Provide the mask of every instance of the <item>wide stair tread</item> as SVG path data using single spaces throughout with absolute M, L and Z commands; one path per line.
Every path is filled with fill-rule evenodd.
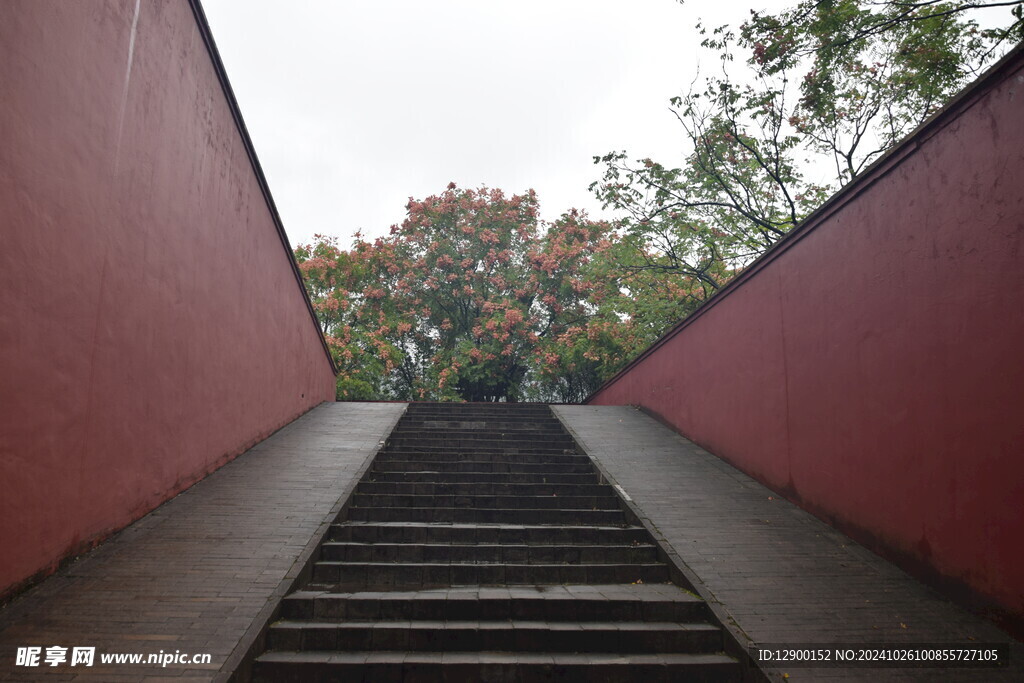
M 310 651 L 298 652 L 266 652 L 256 660 L 256 680 L 304 683 L 324 683 L 342 680 L 351 683 L 379 683 L 383 681 L 445 682 L 452 681 L 556 681 L 563 683 L 623 682 L 636 683 L 675 683 L 679 681 L 714 683 L 741 680 L 736 660 L 720 653 L 666 654 L 500 652 L 466 652 Z
M 598 564 L 640 560 L 654 562 L 657 558 L 657 545 L 645 543 L 623 545 L 599 544 L 578 545 L 487 543 L 464 544 L 452 543 L 404 543 L 329 541 L 322 544 L 322 556 L 325 560 L 403 562 L 423 561 L 457 563 L 539 563 Z
M 267 633 L 268 647 L 279 650 L 297 650 L 362 649 L 416 651 L 458 651 L 579 652 L 664 653 L 699 652 L 718 648 L 722 638 L 718 628 L 707 623 L 649 622 L 620 622 L 536 621 L 509 620 L 312 621 L 278 621 Z
M 326 587 L 362 587 L 373 589 L 388 587 L 408 588 L 422 586 L 479 585 L 487 586 L 510 585 L 660 582 L 669 580 L 670 576 L 666 564 L 659 562 L 642 563 L 628 562 L 609 564 L 576 564 L 554 563 L 549 564 L 428 562 L 341 562 L 319 561 L 314 565 L 311 583 Z
M 591 496 L 581 495 L 532 495 L 525 493 L 509 495 L 484 494 L 480 495 L 458 494 L 357 493 L 353 498 L 353 507 L 431 507 L 440 508 L 457 507 L 487 509 L 514 509 L 518 508 L 533 509 L 619 509 L 619 499 L 612 495 Z
M 283 600 L 282 619 L 334 620 L 399 619 L 465 620 L 502 619 L 603 621 L 610 620 L 645 621 L 693 621 L 708 618 L 708 606 L 702 599 L 671 584 L 643 584 L 569 586 L 449 587 L 404 591 L 368 591 L 346 592 L 306 590 L 295 591 Z
M 487 482 L 465 483 L 431 482 L 397 482 L 367 481 L 359 484 L 357 488 L 357 494 L 449 495 L 464 496 L 571 496 L 576 495 L 599 496 L 615 496 L 613 488 L 606 484 L 521 483 L 511 482 Z
M 610 544 L 639 543 L 649 542 L 649 536 L 642 527 L 627 525 L 543 525 L 468 523 L 439 524 L 431 522 L 389 522 L 347 521 L 331 526 L 328 537 L 329 541 L 347 541 L 374 543 L 448 543 L 459 544 L 504 543 L 519 544 L 523 543 L 575 545 L 601 542 Z

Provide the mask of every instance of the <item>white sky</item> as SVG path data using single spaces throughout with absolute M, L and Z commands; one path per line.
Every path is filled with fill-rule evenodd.
M 531 187 L 538 192 L 543 217 L 550 220 L 575 206 L 598 216 L 599 208 L 586 187 L 602 173 L 591 157 L 624 148 L 634 157 L 650 156 L 671 163 L 681 155 L 683 140 L 679 125 L 667 108 L 669 98 L 689 88 L 701 58 L 704 71 L 717 69 L 717 59 L 702 52 L 694 26 L 700 17 L 710 26 L 743 21 L 752 6 L 763 10 L 787 5 L 779 0 L 729 0 L 712 4 L 693 1 L 681 5 L 674 0 L 515 0 L 507 3 L 478 0 L 362 0 L 202 0 L 212 31 L 292 245 L 309 242 L 315 233 L 337 235 L 347 247 L 356 228 L 373 237 L 402 221 L 407 198 L 441 193 L 450 180 L 464 187 L 488 186 L 519 194 Z
M 651 157 L 672 165 L 684 153 L 682 129 L 668 109 L 668 99 L 689 89 L 700 68 L 706 73 L 720 69 L 717 58 L 700 48 L 695 23 L 740 25 L 752 9 L 777 11 L 796 0 L 688 0 L 514 0 L 202 0 L 212 31 L 292 245 L 309 242 L 316 233 L 336 235 L 347 248 L 356 229 L 373 238 L 403 220 L 406 201 L 442 192 L 450 180 L 463 187 L 496 186 L 510 194 L 536 189 L 544 218 L 552 220 L 573 206 L 599 216 L 601 210 L 586 187 L 602 174 L 591 158 L 625 148 L 632 158 Z M 1006 7 L 974 15 L 986 26 L 1008 22 Z

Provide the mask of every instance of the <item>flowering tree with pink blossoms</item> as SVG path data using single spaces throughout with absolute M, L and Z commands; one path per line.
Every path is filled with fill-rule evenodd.
M 507 196 L 498 189 L 459 189 L 452 183 L 443 193 L 407 204 L 407 219 L 371 244 L 358 236 L 351 250 L 340 249 L 334 239 L 322 238 L 295 251 L 329 344 L 340 367 L 338 395 L 341 399 L 378 398 L 487 401 L 541 399 L 571 401 L 583 398 L 642 347 L 645 340 L 633 333 L 637 326 L 606 303 L 622 297 L 604 257 L 614 246 L 616 237 L 607 223 L 593 221 L 573 210 L 548 226 L 539 220 L 535 193 Z

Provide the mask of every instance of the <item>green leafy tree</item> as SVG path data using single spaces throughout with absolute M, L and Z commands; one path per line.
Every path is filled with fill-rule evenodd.
M 700 27 L 704 46 L 719 55 L 722 70 L 705 79 L 703 86 L 669 101 L 689 144 L 677 167 L 649 159 L 631 161 L 624 151 L 594 158 L 605 170 L 590 190 L 620 217 L 624 238 L 615 256 L 621 273 L 642 281 L 641 272 L 682 279 L 674 317 L 665 313 L 673 306 L 662 297 L 643 298 L 645 302 L 659 302 L 651 311 L 636 311 L 632 319 L 658 325 L 666 318 L 678 320 L 781 238 L 841 185 L 851 180 L 928 117 L 1021 32 L 1021 3 L 1014 2 L 1008 28 L 982 31 L 966 13 L 979 4 L 928 2 L 865 2 L 861 0 L 805 0 L 779 14 L 754 13 L 736 32 L 725 26 L 709 30 Z M 736 53 L 746 54 L 737 75 Z
M 956 19 L 958 15 L 969 16 L 968 25 L 981 40 L 974 50 L 953 56 L 955 60 L 963 60 L 963 67 L 973 71 L 972 63 L 979 67 L 1008 44 L 1024 40 L 1024 2 L 1017 0 L 1004 1 L 878 0 L 867 2 L 855 2 L 840 0 L 802 0 L 793 6 L 776 14 L 751 11 L 752 18 L 742 26 L 745 36 L 759 46 L 757 56 L 765 62 L 789 61 L 810 57 L 820 61 L 819 67 L 837 54 L 853 52 L 877 37 L 884 36 L 891 41 L 916 33 L 916 39 L 904 45 L 913 49 L 922 47 L 935 48 L 933 30 L 937 23 Z M 1005 25 L 981 30 L 972 19 L 978 10 L 1003 8 L 1008 11 Z
M 831 157 L 838 182 L 848 181 L 923 122 L 1004 50 L 1009 42 L 1022 38 L 1021 3 L 911 2 L 865 2 L 861 0 L 806 0 L 776 15 L 755 12 L 740 28 L 739 45 L 751 54 L 748 64 L 761 78 L 794 80 L 800 84 L 788 118 L 798 136 L 807 140 L 813 150 Z M 981 7 L 1013 5 L 1008 27 L 982 30 L 968 13 Z M 725 40 L 711 41 L 719 47 Z

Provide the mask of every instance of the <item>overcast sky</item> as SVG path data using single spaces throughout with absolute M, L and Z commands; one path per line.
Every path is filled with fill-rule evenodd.
M 553 219 L 572 206 L 600 213 L 586 186 L 601 176 L 591 157 L 619 149 L 672 162 L 683 151 L 680 126 L 667 109 L 668 98 L 688 89 L 698 70 L 716 70 L 717 60 L 701 50 L 694 26 L 700 17 L 709 25 L 741 22 L 751 9 L 777 8 L 788 3 L 771 0 L 678 3 L 674 0 L 516 0 L 510 3 L 475 0 L 380 0 L 359 2 L 336 0 L 202 0 L 210 25 L 292 245 L 308 242 L 316 232 L 339 236 L 346 247 L 357 228 L 372 237 L 386 233 L 391 224 L 401 222 L 408 198 L 440 193 L 451 180 L 463 187 L 499 187 L 511 194 L 536 189 L 544 218 Z

